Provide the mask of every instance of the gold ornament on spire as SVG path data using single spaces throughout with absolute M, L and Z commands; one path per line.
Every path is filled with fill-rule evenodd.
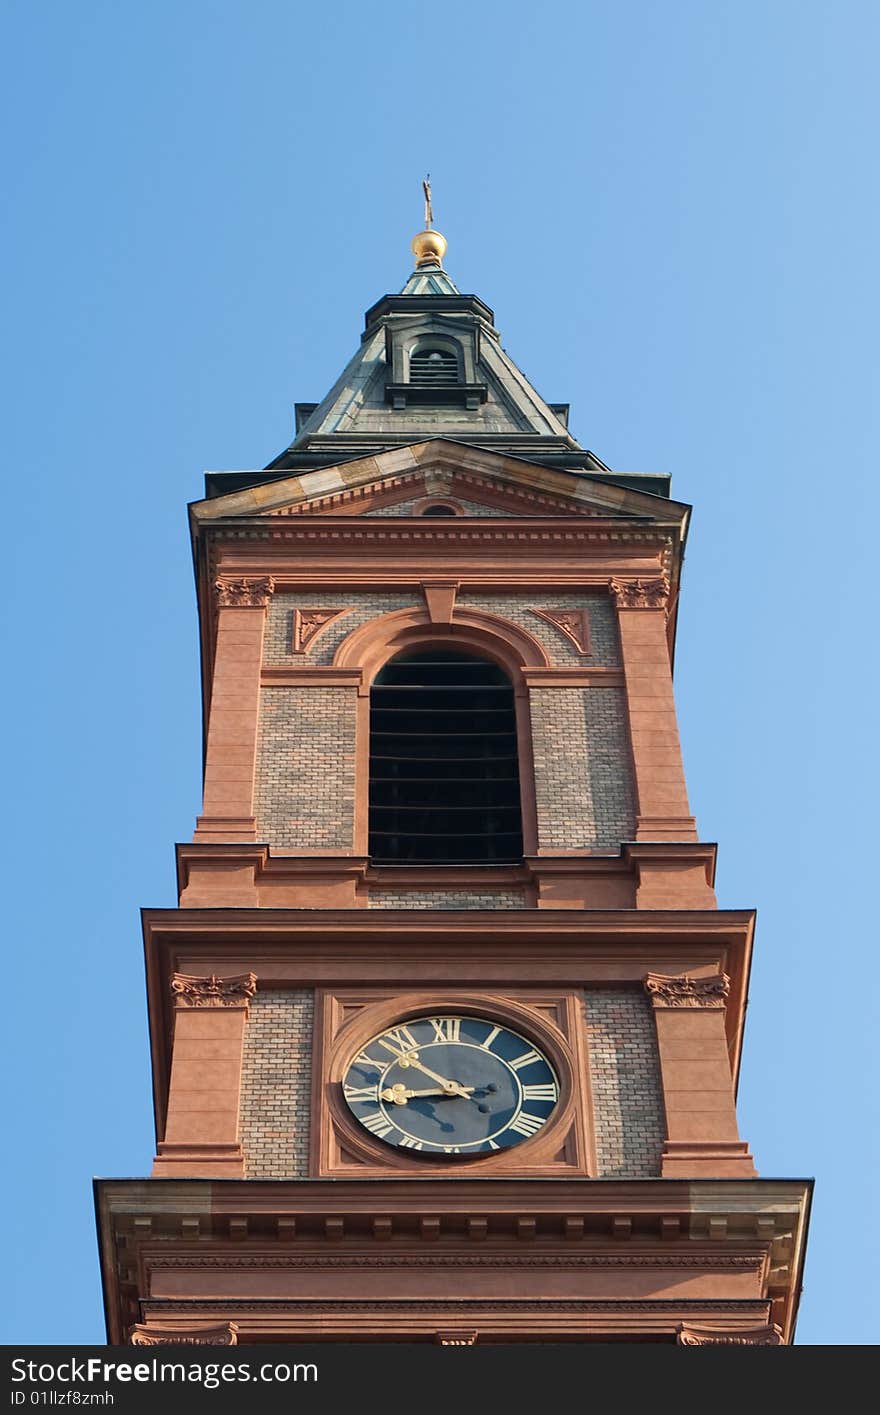
M 429 267 L 442 268 L 442 259 L 447 249 L 447 243 L 442 234 L 433 229 L 432 194 L 429 173 L 422 182 L 425 205 L 425 229 L 414 237 L 410 245 L 416 259 L 416 268 Z

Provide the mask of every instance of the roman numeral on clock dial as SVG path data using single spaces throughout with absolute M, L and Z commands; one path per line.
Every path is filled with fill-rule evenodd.
M 373 1101 L 378 1102 L 378 1082 L 371 1085 L 361 1087 L 350 1085 L 344 1085 L 343 1089 L 346 1100 L 351 1102 L 362 1101 Z
M 459 1042 L 460 1036 L 461 1018 L 430 1018 L 430 1024 L 434 1031 L 436 1042 Z
M 383 1139 L 390 1134 L 394 1128 L 387 1120 L 385 1115 L 378 1111 L 365 1116 L 359 1117 L 361 1123 L 374 1134 Z
M 536 1133 L 545 1123 L 545 1118 L 535 1116 L 526 1112 L 521 1112 L 508 1128 L 517 1133 L 526 1136 L 530 1136 Z
M 539 1084 L 524 1084 L 522 1088 L 524 1101 L 557 1101 L 558 1093 L 555 1083 L 541 1083 Z
M 509 1061 L 509 1065 L 513 1070 L 518 1070 L 537 1061 L 541 1060 L 538 1052 L 534 1050 L 529 1050 L 518 1057 Z
M 399 1057 L 403 1053 L 407 1053 L 417 1049 L 418 1043 L 408 1027 L 403 1026 L 390 1030 L 377 1040 L 380 1045 L 392 1054 Z

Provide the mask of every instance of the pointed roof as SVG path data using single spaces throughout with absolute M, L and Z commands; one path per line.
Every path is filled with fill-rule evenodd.
M 387 295 L 367 311 L 361 344 L 321 403 L 298 405 L 295 439 L 265 470 L 276 472 L 326 465 L 439 436 L 574 469 L 608 470 L 567 431 L 568 406 L 546 402 L 502 347 L 491 309 L 474 295 L 462 294 L 442 265 L 446 239 L 430 228 L 412 241 L 417 264 L 398 295 Z M 456 378 L 431 385 L 409 366 L 409 356 L 415 347 L 434 350 L 455 362 Z
M 302 473 L 440 438 L 586 476 L 593 475 L 658 495 L 669 495 L 666 476 L 615 474 L 568 431 L 568 405 L 546 402 L 502 346 L 492 310 L 474 294 L 462 294 L 442 264 L 446 239 L 430 227 L 412 241 L 416 265 L 399 294 L 387 294 L 367 311 L 360 345 L 320 404 L 296 404 L 295 439 L 261 471 L 207 474 L 209 496 L 272 481 L 292 472 Z M 414 351 L 435 354 L 437 377 L 409 357 Z
M 456 295 L 460 293 L 449 275 L 438 265 L 417 268 L 408 278 L 401 292 L 404 296 L 429 294 L 444 295 Z

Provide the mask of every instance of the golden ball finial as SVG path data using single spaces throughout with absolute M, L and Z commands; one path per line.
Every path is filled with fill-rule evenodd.
M 447 249 L 447 242 L 443 235 L 434 229 L 426 229 L 418 233 L 411 242 L 411 248 L 416 259 L 416 268 L 427 266 L 436 266 L 442 268 L 442 261 Z

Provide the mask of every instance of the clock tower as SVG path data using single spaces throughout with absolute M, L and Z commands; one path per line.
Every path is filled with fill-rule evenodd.
M 414 239 L 415 268 L 402 289 L 370 307 L 358 349 L 320 404 L 297 404 L 294 441 L 264 470 L 208 473 L 204 498 L 190 507 L 204 692 L 204 796 L 192 841 L 177 847 L 179 907 L 143 911 L 157 1137 L 151 1178 L 97 1181 L 97 1206 L 109 1339 L 113 1343 L 351 1342 L 785 1344 L 793 1340 L 810 1193 L 807 1181 L 760 1178 L 734 1110 L 754 925 L 752 910 L 719 910 L 713 891 L 716 846 L 701 840 L 687 801 L 670 668 L 690 507 L 672 498 L 666 475 L 615 473 L 568 432 L 568 406 L 544 402 L 501 345 L 491 308 L 457 288 L 443 267 L 447 242 L 430 226 Z

